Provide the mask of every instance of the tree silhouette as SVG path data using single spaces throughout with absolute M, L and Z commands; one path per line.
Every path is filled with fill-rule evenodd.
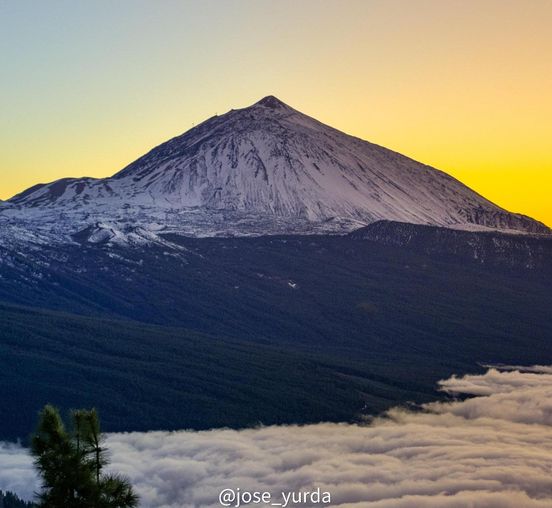
M 33 503 L 24 501 L 20 499 L 17 495 L 11 492 L 4 492 L 0 489 L 0 508 L 34 508 L 35 506 Z
M 39 495 L 38 507 L 59 508 L 133 508 L 137 506 L 138 499 L 127 479 L 117 475 L 103 474 L 102 469 L 108 464 L 106 449 L 101 446 L 102 440 L 98 415 L 95 410 L 76 410 L 71 413 L 72 428 L 68 432 L 57 409 L 48 404 L 41 411 L 37 430 L 31 440 L 31 450 L 39 473 L 42 478 L 42 491 Z

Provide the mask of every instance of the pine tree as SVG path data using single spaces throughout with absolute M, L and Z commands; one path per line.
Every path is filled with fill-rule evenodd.
M 76 410 L 71 413 L 72 428 L 69 432 L 65 427 L 58 410 L 50 404 L 41 411 L 37 430 L 32 438 L 31 447 L 36 466 L 43 482 L 43 487 L 39 497 L 39 507 L 58 508 L 133 508 L 137 506 L 138 499 L 129 483 L 125 478 L 115 475 L 107 475 L 102 472 L 107 463 L 106 449 L 102 447 L 102 438 L 98 416 L 95 410 Z

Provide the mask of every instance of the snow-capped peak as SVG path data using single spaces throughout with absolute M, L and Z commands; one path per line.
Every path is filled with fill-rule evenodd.
M 261 106 L 272 109 L 291 110 L 291 108 L 283 102 L 274 96 L 270 95 L 265 97 L 252 106 Z
M 110 178 L 69 178 L 32 188 L 11 199 L 11 203 L 19 206 L 27 218 L 32 217 L 38 222 L 61 216 L 73 233 L 93 223 L 106 222 L 146 226 L 152 221 L 163 223 L 168 230 L 197 235 L 344 232 L 383 219 L 468 229 L 491 228 L 547 234 L 550 229 L 533 219 L 503 210 L 447 174 L 382 147 L 345 134 L 297 111 L 273 96 L 267 96 L 251 106 L 216 116 L 155 148 Z

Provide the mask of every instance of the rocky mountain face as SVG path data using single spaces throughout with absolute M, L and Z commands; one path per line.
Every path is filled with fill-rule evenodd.
M 34 230 L 39 237 L 45 236 L 57 241 L 72 241 L 74 235 L 85 230 L 92 239 L 108 237 L 99 230 L 135 231 L 137 226 L 147 239 L 163 233 L 179 233 L 191 236 L 222 236 L 280 234 L 345 233 L 380 220 L 387 220 L 468 229 L 493 229 L 533 233 L 550 233 L 546 226 L 528 217 L 503 210 L 447 174 L 382 147 L 345 134 L 293 109 L 270 95 L 252 106 L 211 118 L 191 130 L 160 145 L 110 178 L 67 178 L 48 184 L 35 186 L 9 200 L 11 207 L 0 211 L 0 221 L 7 225 L 4 232 L 16 229 Z M 119 242 L 125 242 L 124 234 L 112 235 Z
M 548 235 L 531 235 L 507 234 L 500 232 L 472 232 L 434 226 L 421 225 L 388 221 L 379 221 L 353 232 L 348 236 L 358 240 L 368 240 L 379 244 L 398 247 L 403 247 L 415 252 L 441 258 L 453 258 L 493 266 L 530 269 L 546 269 L 552 273 L 552 237 Z

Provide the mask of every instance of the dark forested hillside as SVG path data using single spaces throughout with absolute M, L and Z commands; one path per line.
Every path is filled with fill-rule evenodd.
M 33 508 L 34 504 L 22 500 L 16 495 L 10 492 L 4 492 L 0 489 L 0 508 Z
M 551 280 L 549 271 L 490 266 L 347 237 L 291 237 L 186 239 L 173 238 L 184 250 L 174 253 L 159 248 L 111 249 L 71 246 L 48 264 L 33 263 L 23 257 L 1 265 L 0 306 L 0 388 L 5 395 L 0 434 L 4 437 L 25 437 L 31 429 L 38 409 L 48 402 L 66 407 L 98 406 L 107 431 L 225 426 L 354 419 L 361 413 L 375 413 L 402 402 L 420 402 L 435 397 L 435 381 L 451 374 L 477 370 L 479 363 L 548 363 L 552 361 Z

